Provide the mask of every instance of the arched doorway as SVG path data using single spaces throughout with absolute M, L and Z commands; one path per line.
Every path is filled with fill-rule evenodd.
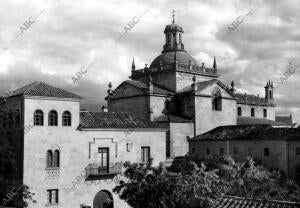
M 113 202 L 113 198 L 112 194 L 108 191 L 104 190 L 100 191 L 99 191 L 94 198 L 93 204 L 93 208 L 112 208 L 114 207 Z

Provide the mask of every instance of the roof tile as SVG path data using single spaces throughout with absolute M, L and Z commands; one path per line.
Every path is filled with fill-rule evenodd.
M 268 200 L 257 199 L 253 199 L 238 197 L 230 196 L 226 196 L 219 200 L 213 207 L 214 208 L 220 208 L 218 207 L 227 208 L 244 208 L 242 207 L 256 208 L 298 208 L 300 207 L 300 203 L 298 202 L 277 201 L 273 200 L 272 201 Z
M 35 96 L 54 97 L 69 98 L 82 99 L 81 97 L 77 95 L 59 88 L 54 87 L 43 82 L 42 82 L 37 81 L 22 87 L 14 91 L 10 94 L 10 98 L 12 96 L 24 95 L 22 96 Z
M 160 127 L 159 123 L 153 122 L 152 122 L 138 118 L 128 113 L 122 112 L 90 112 L 84 111 L 86 112 L 80 112 L 80 124 L 79 129 L 86 128 L 139 128 L 158 128 Z

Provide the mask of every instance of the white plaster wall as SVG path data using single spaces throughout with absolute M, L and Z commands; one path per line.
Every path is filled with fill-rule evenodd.
M 79 207 L 83 204 L 92 206 L 94 197 L 100 190 L 107 190 L 112 193 L 112 190 L 115 186 L 114 182 L 108 183 L 103 180 L 97 181 L 97 184 L 88 185 L 81 180 L 79 184 L 74 190 L 67 192 L 68 189 L 72 187 L 75 182 L 77 177 L 84 173 L 85 167 L 94 161 L 95 152 L 98 147 L 110 147 L 110 162 L 124 161 L 141 162 L 141 146 L 150 146 L 151 150 L 151 157 L 153 157 L 155 165 L 166 159 L 166 132 L 151 130 L 147 131 L 129 130 L 112 130 L 106 129 L 94 131 L 77 131 L 79 119 L 79 102 L 75 102 L 48 100 L 41 100 L 25 99 L 25 121 L 29 123 L 33 118 L 33 112 L 37 109 L 43 110 L 45 114 L 44 126 L 33 126 L 25 136 L 24 143 L 24 183 L 28 185 L 31 191 L 36 194 L 34 198 L 38 202 L 35 204 L 30 204 L 30 208 L 52 207 L 69 208 Z M 46 177 L 46 153 L 48 149 L 60 149 L 60 177 L 50 178 Z M 47 206 L 47 189 L 59 189 L 59 204 L 55 205 Z M 47 126 L 47 115 L 48 111 L 53 109 L 57 110 L 59 117 L 58 126 L 54 127 Z M 64 110 L 69 110 L 72 114 L 72 127 L 61 127 L 61 115 Z M 126 203 L 119 199 L 117 195 L 113 194 L 115 207 L 128 207 Z M 133 149 L 127 153 L 126 143 L 133 143 Z
M 251 108 L 254 108 L 255 110 L 255 117 L 258 118 L 264 118 L 263 115 L 263 110 L 266 109 L 267 109 L 267 119 L 275 121 L 275 107 L 265 106 L 246 105 L 244 105 L 246 104 L 237 104 L 237 107 L 241 107 L 242 109 L 242 116 L 245 117 L 251 117 Z

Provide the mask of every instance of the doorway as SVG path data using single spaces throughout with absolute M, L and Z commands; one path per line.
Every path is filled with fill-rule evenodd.
M 113 208 L 114 206 L 112 194 L 108 191 L 104 190 L 100 191 L 99 191 L 94 198 L 93 204 L 93 208 Z

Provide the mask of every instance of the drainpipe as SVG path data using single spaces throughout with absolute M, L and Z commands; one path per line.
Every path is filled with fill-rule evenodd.
M 194 98 L 194 110 L 193 108 L 194 112 L 194 117 L 193 121 L 194 125 L 194 138 L 196 138 L 196 84 L 195 86 L 196 79 L 195 74 L 192 79 L 193 82 L 192 86 Z
M 287 141 L 287 176 L 290 180 L 290 168 L 289 170 L 290 165 L 289 150 L 289 142 L 287 139 L 286 143 Z

